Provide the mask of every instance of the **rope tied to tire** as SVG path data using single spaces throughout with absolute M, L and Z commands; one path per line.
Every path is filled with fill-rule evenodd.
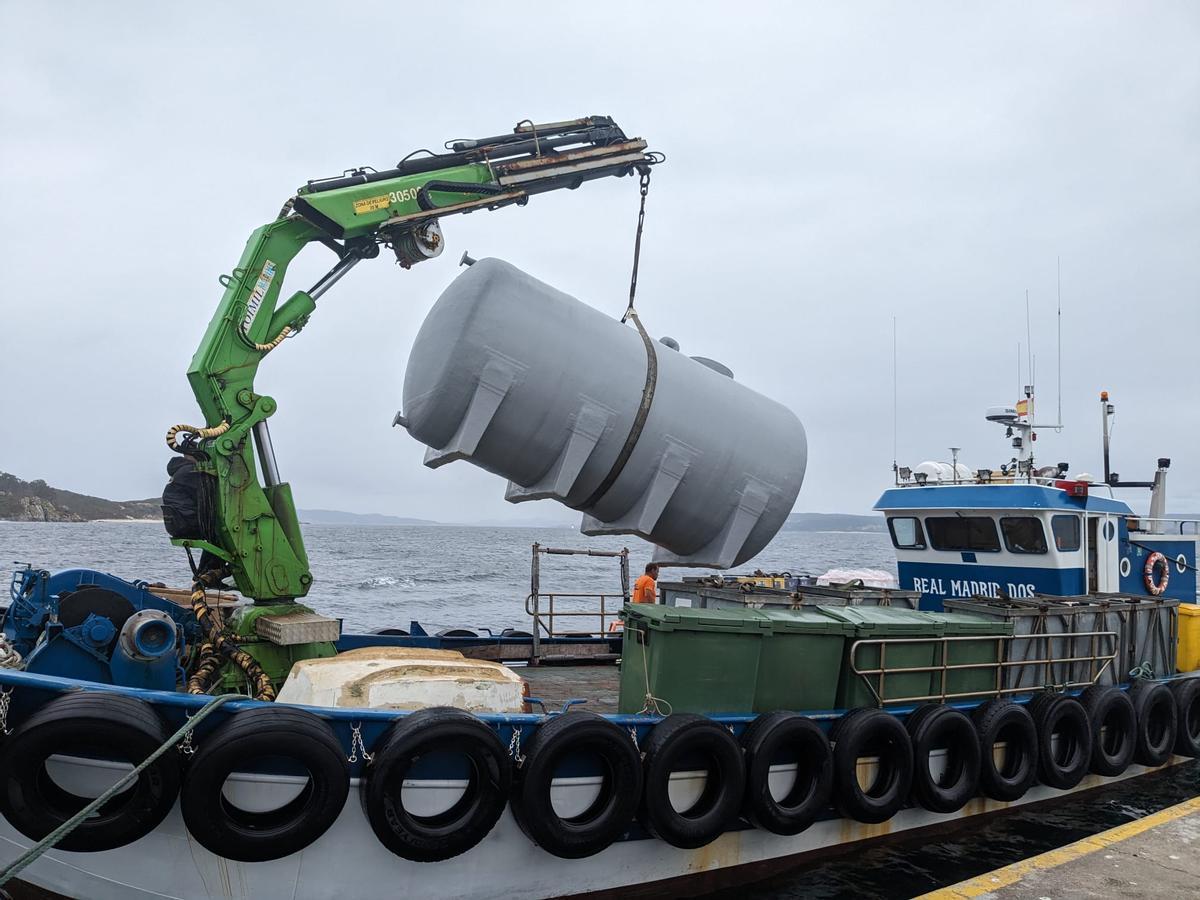
M 228 701 L 246 699 L 240 694 L 224 694 L 213 697 L 193 716 L 187 719 L 181 727 L 144 760 L 106 790 L 30 848 L 7 867 L 0 872 L 0 887 L 5 884 L 63 840 L 111 799 L 131 786 L 145 770 L 192 732 L 197 725 Z

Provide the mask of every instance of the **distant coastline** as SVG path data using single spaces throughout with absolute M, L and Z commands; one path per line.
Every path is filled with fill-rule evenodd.
M 863 515 L 832 513 L 791 513 L 782 530 L 812 532 L 861 533 L 879 533 L 887 530 L 883 515 Z
M 156 499 L 125 501 L 114 501 L 52 487 L 42 480 L 25 481 L 11 474 L 0 472 L 0 520 L 23 522 L 56 522 L 73 523 L 102 520 L 125 521 L 161 521 L 160 502 Z
M 319 525 L 356 525 L 379 526 L 409 525 L 436 526 L 444 523 L 432 520 L 375 513 L 356 513 L 336 510 L 314 509 L 298 509 L 297 514 L 302 524 Z
M 128 501 L 114 501 L 52 487 L 42 480 L 25 481 L 11 474 L 0 472 L 0 521 L 67 523 L 96 522 L 161 522 L 160 500 L 156 498 Z M 460 525 L 474 527 L 560 527 L 566 529 L 578 527 L 572 521 L 537 523 L 495 520 L 455 523 L 378 513 L 361 513 L 324 509 L 298 509 L 297 513 L 302 525 L 398 526 L 427 526 Z M 874 533 L 886 531 L 884 517 L 834 513 L 791 513 L 782 530 L 808 532 Z

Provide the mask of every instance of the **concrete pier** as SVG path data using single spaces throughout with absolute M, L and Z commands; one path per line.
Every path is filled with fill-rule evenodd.
M 1143 898 L 1179 898 L 1200 896 L 1200 798 L 1195 798 L 1170 808 L 1063 847 L 924 895 L 918 900 L 964 900 L 970 898 L 1006 900 L 1071 900 L 1102 897 Z

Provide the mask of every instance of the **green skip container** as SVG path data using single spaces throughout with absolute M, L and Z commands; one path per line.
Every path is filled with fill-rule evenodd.
M 986 695 L 995 693 L 998 688 L 997 678 L 998 664 L 1004 657 L 1002 640 L 950 641 L 946 643 L 947 665 L 992 664 L 986 667 L 946 671 L 945 692 L 952 700 L 983 699 Z M 926 615 L 942 623 L 946 638 L 968 637 L 997 638 L 1013 634 L 1014 623 L 983 615 L 955 612 L 931 612 Z M 943 693 L 941 673 L 934 673 L 931 683 L 931 693 Z M 940 649 L 934 658 L 940 660 Z M 952 695 L 972 695 L 956 697 Z
M 854 626 L 831 618 L 812 606 L 793 610 L 758 610 L 769 623 L 771 636 L 762 641 L 753 712 L 828 710 L 836 707 L 840 672 L 848 638 L 854 635 Z
M 937 656 L 938 640 L 945 630 L 942 623 L 922 612 L 891 607 L 835 607 L 819 606 L 818 610 L 824 615 L 851 627 L 854 634 L 847 640 L 837 693 L 837 708 L 874 707 L 880 705 L 879 694 L 885 703 L 912 697 L 925 696 L 931 694 L 931 671 Z M 880 665 L 882 647 L 878 645 L 863 646 L 858 652 L 856 660 L 859 670 L 887 668 L 884 678 L 877 674 L 863 676 L 855 673 L 851 665 L 851 654 L 855 641 L 881 639 L 887 638 L 912 639 L 926 638 L 930 640 L 890 645 L 883 656 L 884 667 Z M 905 668 L 925 670 L 894 674 L 892 670 Z
M 680 712 L 745 714 L 754 708 L 762 645 L 773 638 L 769 620 L 758 610 L 695 609 L 646 604 L 626 604 L 622 616 L 625 622 L 621 666 L 619 712 L 637 714 L 647 705 L 647 694 L 662 702 L 662 712 Z

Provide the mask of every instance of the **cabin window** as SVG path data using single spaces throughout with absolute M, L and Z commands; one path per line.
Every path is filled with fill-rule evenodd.
M 1001 550 L 994 519 L 984 516 L 947 516 L 943 517 L 926 517 L 925 524 L 933 549 L 948 551 L 964 551 L 997 552 Z
M 1047 546 L 1044 529 L 1041 521 L 1037 517 L 1026 516 L 1022 517 L 1001 517 L 1000 521 L 1006 547 L 1011 552 L 1017 554 L 1043 554 L 1047 552 Z
M 1052 530 L 1056 546 L 1059 551 L 1078 551 L 1081 545 L 1081 532 L 1080 517 L 1075 515 L 1054 515 L 1052 519 Z
M 887 519 L 894 546 L 899 549 L 925 549 L 925 538 L 919 520 L 914 517 L 896 517 Z

